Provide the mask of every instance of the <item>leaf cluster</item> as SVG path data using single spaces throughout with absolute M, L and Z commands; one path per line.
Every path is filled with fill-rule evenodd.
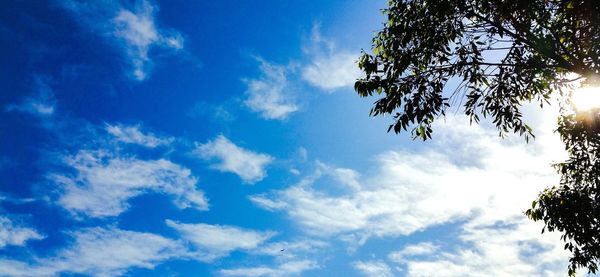
M 597 42 L 599 32 L 598 21 L 599 1 L 534 0 L 389 0 L 388 8 L 382 11 L 388 16 L 384 28 L 374 37 L 372 53 L 363 53 L 357 62 L 365 75 L 355 83 L 355 89 L 361 97 L 379 95 L 371 111 L 372 116 L 391 114 L 395 120 L 388 130 L 398 133 L 412 127 L 413 136 L 424 139 L 431 138 L 431 125 L 436 118 L 443 116 L 452 104 L 460 103 L 471 122 L 479 122 L 481 117 L 490 117 L 502 136 L 509 132 L 519 133 L 527 139 L 532 135 L 532 130 L 523 122 L 521 108 L 524 102 L 537 101 L 542 105 L 547 103 L 552 93 L 561 89 L 568 81 L 567 73 L 575 73 L 581 76 L 599 75 L 600 46 Z

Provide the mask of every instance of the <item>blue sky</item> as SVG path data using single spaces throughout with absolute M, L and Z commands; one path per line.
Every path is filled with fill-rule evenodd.
M 521 137 L 498 138 L 497 132 L 486 124 L 471 126 L 458 112 L 436 122 L 434 139 L 425 143 L 385 132 L 391 119 L 367 117 L 373 99 L 361 99 L 352 91 L 353 82 L 360 74 L 354 62 L 362 49 L 369 49 L 372 35 L 382 26 L 384 1 L 97 1 L 57 0 L 53 1 L 8 1 L 0 11 L 0 133 L 0 275 L 5 276 L 341 276 L 564 276 L 568 254 L 562 250 L 558 234 L 540 235 L 541 226 L 528 221 L 522 214 L 540 190 L 558 181 L 549 165 L 564 158 L 560 142 L 552 132 L 557 111 L 527 108 L 527 118 L 537 131 L 537 140 L 527 145 Z

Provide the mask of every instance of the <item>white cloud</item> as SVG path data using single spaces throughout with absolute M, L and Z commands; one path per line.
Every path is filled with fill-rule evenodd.
M 158 8 L 147 1 L 136 1 L 136 5 L 132 7 L 128 7 L 124 4 L 113 1 L 77 2 L 78 1 L 64 0 L 63 6 L 74 13 L 81 22 L 94 31 L 118 44 L 123 50 L 126 57 L 133 68 L 131 73 L 134 78 L 140 81 L 146 79 L 149 72 L 152 66 L 152 60 L 149 56 L 150 49 L 154 48 L 172 50 L 178 50 L 183 48 L 184 38 L 179 32 L 172 30 L 168 30 L 157 27 L 155 12 Z
M 127 201 L 131 198 L 150 191 L 167 194 L 174 197 L 174 203 L 181 208 L 194 208 L 200 210 L 208 210 L 208 203 L 202 191 L 196 189 L 197 179 L 191 175 L 190 170 L 164 159 L 154 160 L 142 160 L 131 157 L 123 157 L 105 150 L 92 151 L 86 150 L 80 150 L 76 155 L 64 157 L 65 164 L 75 170 L 76 174 L 70 175 L 57 173 L 50 175 L 51 179 L 61 186 L 63 191 L 58 202 L 64 208 L 72 212 L 84 214 L 91 217 L 117 216 L 129 207 Z
M 142 133 L 140 125 L 129 126 L 121 125 L 112 125 L 108 124 L 105 126 L 105 130 L 114 137 L 117 141 L 125 143 L 136 144 L 151 148 L 157 147 L 161 145 L 166 145 L 170 144 L 173 140 L 173 138 L 164 138 L 158 137 L 152 133 Z
M 318 56 L 314 57 L 310 64 L 307 64 L 302 71 L 302 78 L 312 85 L 327 91 L 331 91 L 339 88 L 348 87 L 352 87 L 359 76 L 360 72 L 356 63 L 357 57 L 358 55 L 354 53 L 341 52 L 325 56 Z
M 285 119 L 292 113 L 298 110 L 298 106 L 294 102 L 290 93 L 291 88 L 288 84 L 287 73 L 286 67 L 271 64 L 259 58 L 261 72 L 262 76 L 258 79 L 254 79 L 246 80 L 247 86 L 246 94 L 247 98 L 244 102 L 251 110 L 258 113 L 265 119 L 276 119 L 281 120 Z
M 298 261 L 293 261 L 287 262 L 280 264 L 275 267 L 268 267 L 264 266 L 227 269 L 220 270 L 220 273 L 225 276 L 247 276 L 251 277 L 266 276 L 281 276 L 298 275 L 305 271 L 318 268 L 318 263 L 314 261 L 310 260 L 300 260 Z
M 355 268 L 361 272 L 366 276 L 381 277 L 391 277 L 395 275 L 391 271 L 389 267 L 385 262 L 379 261 L 359 261 L 353 264 L 354 268 Z
M 27 241 L 32 240 L 39 240 L 45 237 L 32 228 L 26 227 L 16 224 L 9 218 L 4 216 L 0 216 L 0 249 L 8 245 L 21 246 L 25 245 Z
M 194 224 L 188 224 L 167 220 L 167 225 L 175 229 L 179 232 L 183 239 L 191 243 L 194 247 L 195 257 L 200 260 L 205 261 L 209 261 L 226 256 L 233 251 L 242 250 L 246 251 L 254 249 L 276 234 L 272 232 L 262 232 L 244 229 L 238 227 L 222 225 L 212 225 L 200 223 Z
M 320 167 L 315 174 L 307 177 L 297 185 L 273 193 L 269 196 L 256 195 L 250 199 L 268 209 L 281 209 L 308 232 L 324 236 L 350 234 L 357 234 L 361 236 L 389 236 L 408 235 L 432 226 L 466 218 L 477 212 L 487 214 L 489 222 L 521 215 L 542 188 L 557 181 L 555 173 L 549 165 L 554 145 L 550 145 L 550 151 L 539 145 L 524 145 L 510 141 L 500 142 L 494 133 L 448 117 L 447 123 L 437 127 L 440 144 L 434 145 L 433 149 L 421 152 L 389 151 L 377 156 L 374 172 L 358 181 L 358 173 L 325 166 Z M 336 182 L 352 186 L 355 190 L 333 195 L 326 190 L 317 189 L 312 185 L 321 178 L 321 172 L 333 175 L 344 173 Z M 458 163 L 453 155 L 474 147 L 484 150 L 470 160 L 461 158 Z M 546 143 L 551 137 L 539 134 L 537 142 Z M 449 132 L 461 132 L 456 138 L 442 134 Z
M 312 30 L 311 45 L 305 48 L 305 52 L 309 55 L 311 61 L 302 68 L 302 78 L 312 85 L 328 92 L 341 88 L 353 86 L 355 81 L 360 75 L 360 71 L 356 63 L 359 54 L 345 50 L 338 50 L 332 41 L 321 36 L 318 25 L 315 25 Z
M 199 157 L 206 160 L 213 159 L 218 159 L 222 162 L 213 165 L 214 168 L 223 172 L 229 172 L 237 174 L 245 183 L 254 183 L 259 181 L 266 177 L 266 172 L 265 167 L 274 160 L 268 155 L 254 152 L 240 147 L 234 144 L 228 139 L 222 135 L 218 135 L 215 139 L 204 144 L 199 144 L 193 153 Z
M 72 273 L 99 276 L 116 276 L 124 274 L 131 268 L 140 268 L 153 269 L 156 265 L 173 258 L 186 258 L 187 253 L 185 248 L 178 242 L 153 234 L 121 230 L 112 228 L 96 228 L 86 229 L 71 233 L 74 241 L 69 247 L 58 252 L 54 257 L 34 259 L 33 263 L 28 263 L 11 260 L 0 260 L 0 276 L 52 276 L 61 273 Z

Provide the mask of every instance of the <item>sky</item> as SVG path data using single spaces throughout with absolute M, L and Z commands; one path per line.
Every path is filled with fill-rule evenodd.
M 526 106 L 526 119 L 534 128 L 536 139 L 528 143 L 518 135 L 501 139 L 488 121 L 472 126 L 457 107 L 435 123 L 432 141 L 413 141 L 408 134 L 385 133 L 392 117 L 369 118 L 369 110 L 376 98 L 359 98 L 352 85 L 360 75 L 355 62 L 363 49 L 368 52 L 373 34 L 383 26 L 385 1 L 359 0 L 302 1 L 298 0 L 224 1 L 90 1 L 68 0 L 28 1 L 8 0 L 0 12 L 0 276 L 472 276 L 565 276 L 569 253 L 563 250 L 559 233 L 540 234 L 542 225 L 531 222 L 523 214 L 540 191 L 559 180 L 550 165 L 566 158 L 560 141 L 554 133 L 557 108 Z

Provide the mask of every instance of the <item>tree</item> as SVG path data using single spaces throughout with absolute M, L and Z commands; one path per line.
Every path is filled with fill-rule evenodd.
M 598 120 L 598 109 L 586 113 L 577 115 L 570 114 L 562 116 L 559 121 L 558 130 L 569 154 L 569 160 L 555 165 L 561 176 L 560 185 L 544 190 L 532 204 L 532 208 L 526 211 L 527 217 L 537 221 L 542 219 L 545 223 L 544 230 L 552 231 L 556 230 L 563 233 L 562 238 L 566 242 L 564 247 L 572 252 L 569 274 L 574 275 L 577 266 L 586 267 L 594 274 L 598 269 L 598 260 L 600 255 L 600 160 L 598 156 L 600 152 L 600 126 Z
M 600 256 L 600 151 L 600 137 L 597 126 L 599 110 L 576 114 L 568 105 L 568 96 L 576 81 L 591 84 L 600 78 L 600 1 L 594 0 L 389 0 L 387 9 L 382 10 L 388 17 L 383 29 L 374 37 L 372 53 L 363 53 L 357 64 L 366 75 L 355 83 L 355 90 L 362 97 L 379 95 L 371 111 L 372 116 L 392 114 L 394 119 L 388 130 L 400 133 L 410 127 L 413 137 L 425 140 L 432 137 L 432 122 L 443 115 L 451 104 L 460 103 L 471 122 L 478 123 L 482 117 L 489 117 L 498 129 L 501 137 L 512 131 L 524 136 L 526 140 L 533 137 L 532 129 L 522 120 L 521 108 L 524 103 L 535 101 L 543 107 L 554 94 L 565 99 L 558 130 L 570 157 L 566 162 L 555 165 L 561 177 L 560 186 L 544 190 L 526 213 L 532 219 L 545 221 L 545 230 L 562 232 L 566 248 L 572 252 L 568 274 L 574 274 L 577 268 L 584 267 L 595 273 Z

